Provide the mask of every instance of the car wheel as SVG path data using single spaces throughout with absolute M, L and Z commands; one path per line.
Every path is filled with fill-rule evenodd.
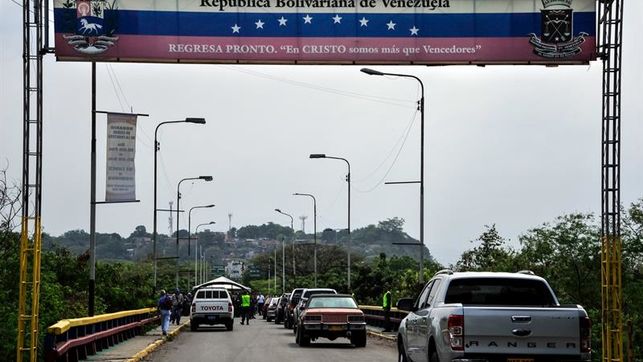
M 198 324 L 196 322 L 192 321 L 190 323 L 190 327 L 191 331 L 196 331 L 198 328 Z
M 294 323 L 293 324 L 293 334 L 295 334 L 296 336 L 298 329 L 298 325 Z
M 226 328 L 228 331 L 232 331 L 233 329 L 234 323 L 233 325 L 233 320 L 231 320 L 225 324 Z
M 366 345 L 367 340 L 366 331 L 362 331 L 364 332 L 356 332 L 352 335 L 350 339 L 352 344 L 354 344 L 356 348 L 357 347 L 365 347 Z
M 299 327 L 301 328 L 297 328 L 297 336 L 299 341 L 299 345 L 302 347 L 306 347 L 310 345 L 310 337 L 304 334 L 303 332 L 303 328 Z

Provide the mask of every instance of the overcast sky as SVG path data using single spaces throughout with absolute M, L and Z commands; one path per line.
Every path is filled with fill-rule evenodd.
M 192 226 L 214 220 L 216 232 L 228 229 L 228 213 L 233 213 L 232 226 L 274 222 L 289 226 L 289 219 L 273 211 L 276 207 L 295 216 L 295 229 L 302 227 L 298 216 L 307 215 L 306 232 L 313 232 L 313 210 L 310 198 L 291 196 L 295 192 L 314 194 L 317 198 L 318 230 L 346 227 L 346 164 L 335 160 L 309 160 L 309 153 L 321 153 L 349 159 L 352 167 L 352 229 L 394 217 L 406 219 L 405 230 L 414 237 L 419 238 L 419 187 L 415 185 L 384 185 L 385 181 L 418 180 L 420 117 L 415 105 L 420 93 L 418 83 L 411 79 L 369 76 L 360 72 L 361 66 L 302 66 L 177 65 L 100 63 L 97 67 L 97 109 L 107 111 L 147 113 L 151 117 L 139 118 L 136 163 L 138 204 L 98 205 L 96 230 L 128 236 L 138 224 L 153 228 L 153 130 L 160 121 L 196 117 L 206 117 L 207 125 L 180 124 L 162 126 L 160 132 L 158 207 L 168 207 L 168 202 L 175 199 L 179 179 L 212 174 L 214 182 L 183 182 L 181 208 L 214 203 L 216 208 L 193 211 Z M 453 264 L 487 226 L 495 223 L 500 233 L 516 246 L 519 234 L 566 213 L 580 212 L 600 213 L 601 187 L 601 62 L 588 65 L 547 68 L 540 66 L 371 67 L 381 70 L 419 76 L 426 86 L 425 242 L 438 262 Z M 45 57 L 44 100 L 43 223 L 45 231 L 56 236 L 70 229 L 89 230 L 90 144 L 90 64 L 57 62 L 52 54 Z M 628 1 L 625 5 L 623 68 L 622 175 L 622 202 L 627 205 L 643 196 L 642 105 L 643 84 L 642 1 Z M 0 0 L 0 167 L 8 165 L 10 177 L 20 184 L 22 143 L 22 8 L 10 0 Z M 98 116 L 98 200 L 104 200 L 105 168 L 105 117 Z M 159 214 L 159 232 L 168 233 L 168 214 Z M 181 228 L 187 228 L 187 217 L 181 217 Z

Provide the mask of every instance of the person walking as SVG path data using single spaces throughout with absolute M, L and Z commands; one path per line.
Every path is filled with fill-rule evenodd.
M 390 332 L 391 330 L 390 313 L 392 302 L 391 294 L 390 290 L 387 290 L 384 294 L 382 300 L 382 306 L 384 313 L 384 328 L 383 332 Z
M 167 294 L 165 290 L 161 290 L 160 297 L 158 301 L 157 306 L 160 311 L 161 315 L 161 325 L 162 335 L 166 336 L 169 328 L 170 322 L 170 317 L 172 306 L 172 298 Z
M 265 302 L 265 298 L 263 294 L 261 292 L 257 298 L 257 305 L 259 313 L 259 315 L 263 315 L 263 307 Z
M 181 324 L 180 323 L 184 300 L 184 297 L 179 288 L 177 288 L 174 294 L 175 298 L 173 300 L 173 312 L 174 318 L 173 318 L 177 325 Z
M 241 324 L 243 325 L 245 320 L 245 325 L 249 325 L 250 315 L 251 298 L 250 294 L 246 291 L 245 290 L 241 296 Z

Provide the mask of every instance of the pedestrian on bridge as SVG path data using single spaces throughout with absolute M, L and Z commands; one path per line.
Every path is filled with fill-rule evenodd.
M 263 294 L 261 292 L 257 298 L 257 308 L 260 316 L 261 314 L 262 316 L 264 303 L 265 302 L 265 298 Z
M 390 313 L 392 302 L 391 294 L 390 290 L 386 290 L 386 291 L 383 296 L 382 301 L 382 306 L 384 313 L 384 328 L 383 332 L 390 332 L 391 330 Z
M 246 291 L 245 290 L 241 296 L 241 324 L 243 325 L 245 320 L 245 325 L 249 325 L 249 322 L 251 314 L 251 298 L 250 294 Z
M 169 329 L 170 321 L 170 317 L 172 306 L 172 298 L 167 294 L 165 290 L 161 290 L 160 295 L 158 302 L 158 308 L 161 314 L 161 324 L 162 333 L 165 337 Z
M 184 300 L 184 297 L 179 288 L 176 288 L 173 298 L 173 304 L 172 317 L 171 319 L 178 325 L 180 324 L 180 320 L 182 312 Z

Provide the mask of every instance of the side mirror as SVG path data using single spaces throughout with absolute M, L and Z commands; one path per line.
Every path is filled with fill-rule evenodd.
M 409 311 L 413 311 L 414 301 L 412 298 L 402 298 L 397 301 L 396 306 L 398 310 Z

